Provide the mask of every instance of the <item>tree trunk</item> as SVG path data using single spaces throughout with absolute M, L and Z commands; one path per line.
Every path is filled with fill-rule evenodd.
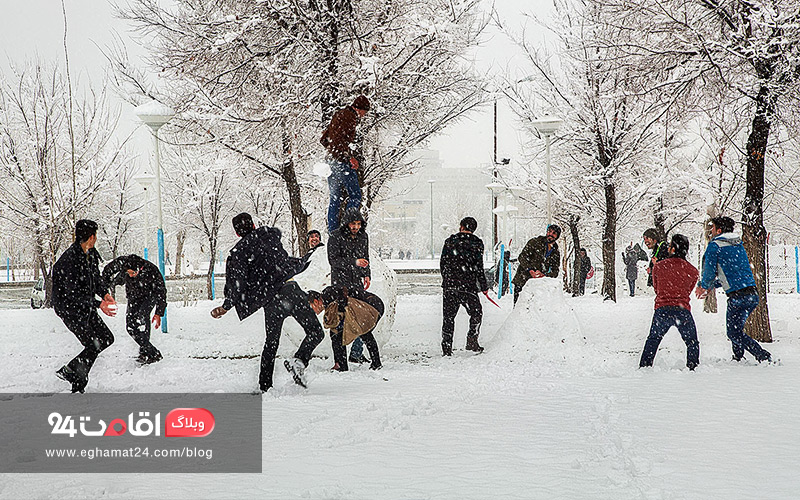
M 177 243 L 176 247 L 175 264 L 173 276 L 180 277 L 181 275 L 181 269 L 183 257 L 183 250 L 186 234 L 185 228 L 177 233 L 176 237 Z
M 660 195 L 656 203 L 656 208 L 654 214 L 654 226 L 659 236 L 659 241 L 667 241 L 666 227 L 665 225 L 666 221 L 666 217 L 664 213 L 664 208 L 663 199 Z
M 305 236 L 309 230 L 309 218 L 308 214 L 304 209 L 302 203 L 301 191 L 297 179 L 293 161 L 290 155 L 291 150 L 288 141 L 288 137 L 284 137 L 284 163 L 282 171 L 282 177 L 288 190 L 289 201 L 293 224 L 296 234 L 297 242 L 301 255 L 305 254 L 308 250 L 308 242 Z
M 774 100 L 769 89 L 762 85 L 756 100 L 756 110 L 747 144 L 747 158 L 746 191 L 744 203 L 743 242 L 749 258 L 759 297 L 759 304 L 747 320 L 745 327 L 746 333 L 756 340 L 762 342 L 772 342 L 766 291 L 766 239 L 767 234 L 763 221 L 764 175 L 765 157 L 771 125 L 771 120 L 774 115 Z
M 570 215 L 568 225 L 572 239 L 574 250 L 573 269 L 570 288 L 572 292 L 573 296 L 577 296 L 579 293 L 581 267 L 580 242 L 578 230 L 578 223 L 580 219 L 580 216 Z
M 607 180 L 604 188 L 605 194 L 605 219 L 602 243 L 603 264 L 604 268 L 603 273 L 603 280 L 601 292 L 604 300 L 611 300 L 616 302 L 615 249 L 616 223 L 617 214 L 616 209 L 616 194 L 614 184 Z

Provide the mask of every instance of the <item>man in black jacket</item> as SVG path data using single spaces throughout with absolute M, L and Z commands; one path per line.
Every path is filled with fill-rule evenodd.
M 643 239 L 648 249 L 652 250 L 652 256 L 648 265 L 647 271 L 648 273 L 648 280 L 647 285 L 653 287 L 652 271 L 655 264 L 669 256 L 668 246 L 665 242 L 665 237 L 661 237 L 659 232 L 654 228 L 649 228 L 643 232 Z
M 113 343 L 115 337 L 97 313 L 98 306 L 107 316 L 114 316 L 116 312 L 116 304 L 113 298 L 108 292 L 108 288 L 99 271 L 100 256 L 95 248 L 98 225 L 94 221 L 83 219 L 77 221 L 75 229 L 75 242 L 60 256 L 53 269 L 53 295 L 52 302 L 55 312 L 63 321 L 65 325 L 78 339 L 85 348 L 66 365 L 56 372 L 58 377 L 72 384 L 72 393 L 83 393 L 88 382 L 88 375 L 98 355 Z M 102 301 L 96 298 L 103 297 Z
M 136 361 L 142 364 L 149 364 L 162 360 L 162 354 L 150 341 L 150 312 L 155 308 L 152 323 L 156 329 L 160 328 L 161 320 L 165 313 L 167 305 L 165 281 L 157 266 L 137 255 L 133 254 L 116 258 L 103 269 L 103 278 L 112 290 L 118 285 L 124 284 L 127 298 L 126 323 L 128 334 L 139 344 L 139 356 Z
M 266 392 L 272 385 L 274 360 L 279 344 L 283 322 L 289 316 L 293 317 L 305 331 L 306 336 L 291 361 L 285 359 L 284 364 L 297 384 L 306 387 L 305 371 L 314 350 L 324 337 L 324 333 L 317 317 L 311 308 L 306 295 L 295 281 L 287 281 L 305 268 L 305 260 L 288 256 L 280 241 L 281 233 L 277 228 L 263 227 L 256 229 L 249 214 L 242 213 L 233 218 L 233 226 L 240 239 L 231 251 L 226 264 L 226 282 L 224 290 L 224 304 L 211 311 L 212 317 L 219 318 L 235 307 L 241 321 L 263 307 L 265 319 L 266 341 L 262 352 L 259 385 L 262 392 Z
M 479 331 L 482 320 L 482 308 L 478 295 L 479 291 L 488 296 L 488 287 L 484 271 L 483 260 L 484 247 L 481 239 L 473 234 L 477 227 L 477 221 L 471 217 L 466 217 L 460 221 L 460 231 L 446 239 L 440 258 L 440 269 L 442 277 L 443 301 L 442 351 L 444 356 L 451 356 L 456 316 L 460 306 L 464 306 L 470 317 L 469 330 L 467 335 L 466 350 L 481 352 L 485 349 L 478 344 Z
M 591 260 L 588 256 L 585 248 L 580 248 L 580 254 L 579 285 L 578 295 L 585 295 L 585 285 L 588 275 L 592 268 Z
M 328 260 L 331 267 L 331 285 L 335 287 L 343 287 L 349 290 L 367 290 L 371 282 L 371 273 L 369 265 L 369 240 L 366 231 L 366 222 L 357 208 L 353 207 L 346 210 L 343 216 L 341 226 L 331 234 L 328 243 Z M 361 363 L 369 361 L 363 354 L 363 341 L 356 339 L 352 344 L 349 358 L 350 362 Z

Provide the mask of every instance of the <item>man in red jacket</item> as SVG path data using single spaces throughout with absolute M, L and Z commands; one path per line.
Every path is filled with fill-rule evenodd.
M 655 355 L 662 338 L 672 326 L 676 326 L 687 347 L 687 367 L 692 371 L 699 363 L 699 344 L 694 320 L 690 310 L 690 295 L 696 284 L 699 276 L 698 270 L 685 259 L 689 249 L 689 241 L 684 235 L 676 234 L 672 237 L 668 250 L 668 258 L 655 263 L 652 274 L 654 289 L 656 293 L 654 314 L 649 335 L 646 341 L 640 361 L 640 367 L 652 366 Z

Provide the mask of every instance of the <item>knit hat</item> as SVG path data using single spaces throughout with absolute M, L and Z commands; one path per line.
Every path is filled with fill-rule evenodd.
M 359 96 L 355 98 L 352 104 L 352 107 L 358 109 L 366 111 L 370 111 L 370 102 L 367 97 L 363 95 L 359 95 Z

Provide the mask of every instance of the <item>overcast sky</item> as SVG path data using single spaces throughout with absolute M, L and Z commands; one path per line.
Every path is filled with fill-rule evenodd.
M 43 59 L 63 64 L 64 56 L 63 44 L 64 22 L 60 0 L 2 0 L 3 13 L 0 17 L 0 44 L 4 53 L 0 60 L 0 67 L 5 73 L 10 60 L 19 63 L 38 55 Z M 127 25 L 113 16 L 113 5 L 107 0 L 66 0 L 68 46 L 73 77 L 88 78 L 99 83 L 103 77 L 105 61 L 99 49 L 112 43 L 115 31 L 125 39 L 129 52 L 134 56 L 144 53 L 131 38 Z M 474 166 L 491 162 L 492 148 L 492 108 L 488 106 L 483 111 L 476 112 L 432 141 L 429 147 L 439 150 L 446 166 Z M 475 53 L 476 63 L 481 71 L 498 70 L 519 64 L 516 48 L 491 26 L 485 36 L 485 43 Z M 508 108 L 501 101 L 498 114 L 498 157 L 520 158 L 519 144 L 522 139 L 515 130 L 513 117 Z M 496 7 L 509 24 L 518 26 L 523 22 L 521 12 L 534 11 L 540 16 L 546 16 L 553 6 L 548 0 L 495 0 Z M 125 135 L 138 125 L 127 105 L 120 123 L 121 133 Z

